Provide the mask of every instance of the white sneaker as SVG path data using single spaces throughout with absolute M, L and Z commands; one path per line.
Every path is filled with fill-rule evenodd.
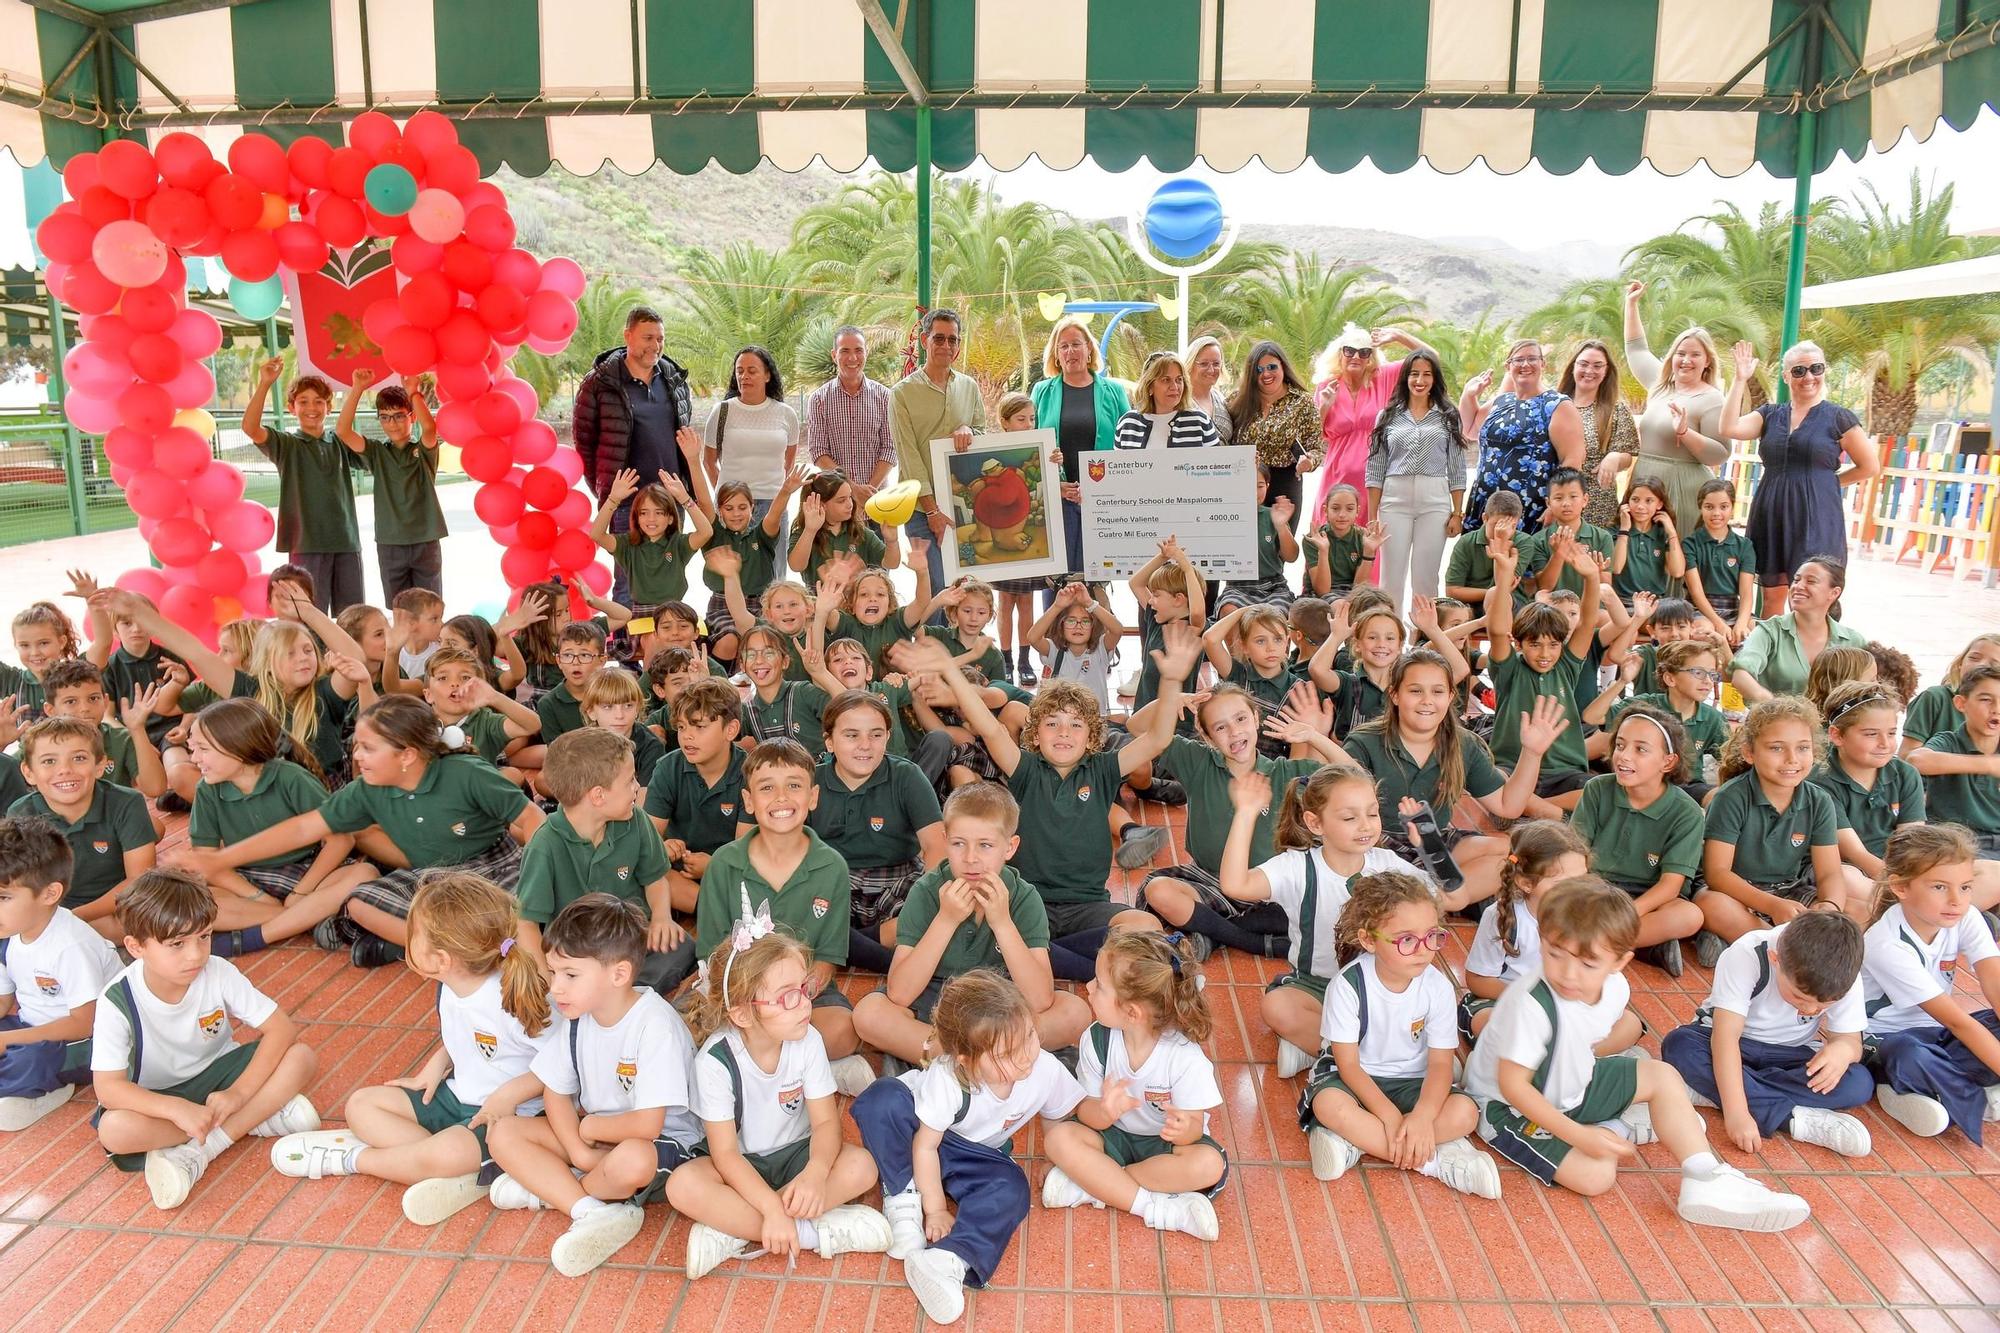
M 852 1098 L 857 1097 L 875 1082 L 877 1075 L 866 1059 L 858 1054 L 853 1054 L 832 1062 L 831 1069 L 838 1093 Z
M 1501 1183 L 1497 1165 L 1493 1158 L 1475 1148 L 1469 1138 L 1458 1138 L 1438 1145 L 1436 1152 L 1439 1179 L 1448 1187 L 1459 1192 L 1490 1199 L 1498 1199 L 1501 1194 Z
M 1886 1084 L 1877 1084 L 1876 1099 L 1886 1113 L 1912 1133 L 1921 1137 L 1933 1137 L 1942 1133 L 1950 1124 L 1949 1114 L 1941 1102 L 1921 1094 L 1899 1092 Z
M 1706 1179 L 1682 1175 L 1677 1210 L 1680 1217 L 1690 1223 L 1747 1231 L 1769 1232 L 1784 1231 L 1805 1221 L 1810 1215 L 1810 1205 L 1798 1196 L 1772 1190 L 1727 1165 L 1721 1165 Z
M 922 1250 L 928 1244 L 924 1227 L 922 1198 L 914 1185 L 902 1192 L 884 1197 L 883 1212 L 890 1225 L 892 1240 L 887 1252 L 893 1258 L 905 1261 Z
M 1360 1160 L 1362 1153 L 1358 1147 L 1323 1126 L 1315 1125 L 1309 1131 L 1309 1148 L 1313 1173 L 1318 1180 L 1331 1181 L 1340 1178 Z
M 1276 1064 L 1278 1074 L 1280 1078 L 1289 1079 L 1310 1068 L 1314 1062 L 1315 1056 L 1287 1040 L 1280 1038 Z
M 1986 1107 L 1983 1117 L 1986 1122 L 2000 1121 L 2000 1084 L 1989 1085 L 1985 1090 Z
M 502 1210 L 538 1210 L 545 1207 L 544 1201 L 530 1192 L 510 1176 L 503 1173 L 494 1180 L 488 1190 L 489 1201 L 494 1208 Z
M 750 1248 L 749 1243 L 703 1223 L 693 1223 L 689 1234 L 685 1267 L 688 1280 L 695 1280 L 706 1275 L 722 1263 L 743 1256 Z
M 927 1317 L 940 1325 L 958 1322 L 964 1314 L 965 1299 L 964 1286 L 967 1269 L 963 1260 L 953 1253 L 938 1248 L 926 1248 L 905 1262 L 905 1278 Z
M 274 1138 L 320 1130 L 323 1123 L 311 1101 L 301 1093 L 293 1097 L 275 1114 L 248 1132 L 253 1136 Z
M 1041 1200 L 1044 1207 L 1054 1209 L 1088 1206 L 1103 1209 L 1103 1203 L 1090 1195 L 1059 1168 L 1051 1167 L 1045 1178 L 1041 1193 Z
M 149 1151 L 145 1154 L 144 1176 L 156 1207 L 162 1210 L 173 1210 L 184 1202 L 196 1181 L 204 1174 L 208 1161 L 199 1148 L 189 1142 Z
M 568 1229 L 551 1245 L 552 1266 L 565 1277 L 578 1277 L 595 1269 L 632 1240 L 644 1225 L 644 1211 L 639 1205 L 620 1203 L 590 1211 L 571 1221 Z
M 1868 1156 L 1872 1149 L 1872 1138 L 1866 1126 L 1854 1116 L 1821 1108 L 1796 1107 L 1788 1126 L 1791 1136 L 1801 1141 L 1821 1146 L 1848 1157 Z
M 815 1251 L 822 1257 L 830 1259 L 845 1253 L 886 1253 L 894 1241 L 891 1226 L 883 1213 L 861 1204 L 846 1204 L 829 1209 L 813 1222 L 820 1239 Z
M 35 1097 L 0 1097 L 0 1131 L 19 1131 L 27 1128 L 69 1101 L 76 1091 L 74 1085 L 64 1084 L 49 1092 Z
M 328 1177 L 354 1174 L 346 1165 L 346 1156 L 351 1149 L 367 1146 L 349 1130 L 315 1130 L 288 1134 L 274 1142 L 270 1151 L 271 1164 L 276 1171 L 290 1177 L 316 1180 Z
M 1210 1200 L 1200 1193 L 1182 1192 L 1157 1195 L 1153 1218 L 1147 1224 L 1157 1230 L 1182 1232 L 1206 1241 L 1215 1241 L 1219 1234 L 1218 1220 Z
M 1653 1125 L 1650 1109 L 1645 1103 L 1629 1106 L 1619 1119 L 1627 1136 L 1634 1145 L 1643 1145 L 1655 1142 L 1658 1137 Z
M 405 1218 L 415 1225 L 426 1226 L 438 1225 L 489 1194 L 488 1187 L 480 1184 L 477 1173 L 456 1176 L 431 1178 L 414 1183 L 404 1191 L 401 1203 Z

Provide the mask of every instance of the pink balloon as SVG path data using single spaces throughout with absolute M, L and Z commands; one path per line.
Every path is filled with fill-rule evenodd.
M 193 430 L 185 427 L 169 427 L 153 443 L 154 468 L 168 476 L 183 481 L 190 480 L 207 467 L 210 461 L 209 443 Z
M 589 523 L 593 510 L 590 497 L 579 490 L 570 490 L 553 510 L 548 511 L 561 527 L 569 529 L 585 529 Z
M 575 261 L 566 257 L 559 257 L 548 260 L 542 267 L 540 286 L 542 290 L 554 291 L 572 301 L 579 299 L 585 290 L 586 282 L 583 270 Z
M 102 434 L 125 421 L 116 401 L 74 390 L 67 394 L 63 405 L 66 416 L 78 430 L 88 434 Z
M 196 564 L 196 579 L 202 587 L 219 596 L 234 596 L 242 587 L 249 575 L 244 556 L 233 550 L 221 549 L 212 551 L 202 557 Z
M 201 559 L 211 548 L 210 532 L 192 518 L 182 516 L 165 518 L 154 532 L 150 545 L 155 554 L 167 565 L 190 565 Z
M 107 459 L 114 465 L 136 470 L 153 466 L 155 446 L 153 438 L 126 426 L 118 426 L 106 433 L 103 444 Z
M 518 533 L 517 526 L 513 524 L 489 527 L 489 534 L 494 542 L 504 548 L 512 547 L 518 544 Z
M 184 513 L 187 507 L 186 492 L 180 482 L 156 470 L 148 469 L 135 472 L 125 489 L 127 502 L 135 514 L 148 518 L 164 520 Z
M 577 312 L 573 301 L 552 290 L 539 291 L 529 298 L 526 324 L 531 335 L 549 341 L 564 341 L 573 334 L 577 326 Z
M 583 461 L 575 449 L 559 447 L 547 462 L 547 466 L 559 474 L 568 485 L 575 485 L 583 478 Z
M 493 277 L 496 282 L 504 283 L 526 297 L 540 288 L 541 264 L 527 251 L 515 248 L 496 256 L 493 262 Z
M 222 330 L 216 319 L 204 309 L 184 309 L 177 314 L 169 333 L 186 356 L 198 358 L 211 355 L 220 348 L 222 341 Z
M 519 406 L 524 420 L 533 419 L 539 409 L 539 401 L 532 386 L 523 380 L 510 374 L 496 381 L 495 388 L 511 397 Z
M 188 361 L 175 377 L 164 385 L 177 408 L 202 408 L 212 400 L 215 390 L 215 381 L 212 372 L 201 361 Z
M 534 419 L 523 424 L 511 437 L 512 454 L 516 462 L 532 465 L 547 462 L 556 450 L 558 442 L 555 432 L 547 423 Z
M 234 465 L 218 460 L 213 460 L 187 480 L 186 491 L 189 502 L 205 512 L 224 510 L 242 498 L 245 484 L 242 474 Z
M 478 398 L 492 387 L 492 376 L 482 362 L 472 363 L 447 362 L 437 369 L 437 381 L 441 394 L 449 401 Z
M 91 255 L 92 261 L 105 278 L 123 287 L 132 288 L 146 287 L 160 278 L 166 270 L 167 248 L 146 224 L 132 220 L 112 222 L 99 229 L 92 242 Z
M 370 303 L 364 310 L 362 318 L 363 329 L 367 336 L 380 347 L 398 329 L 408 323 L 398 300 L 392 297 L 382 297 Z
M 268 577 L 260 573 L 254 573 L 238 592 L 238 599 L 246 616 L 260 619 L 268 616 L 270 611 L 268 599 L 269 587 Z M 258 563 L 253 557 L 250 562 L 253 570 Z
M 525 345 L 535 352 L 545 356 L 556 356 L 567 348 L 570 339 L 543 339 L 530 334 L 526 340 Z
M 147 383 L 137 383 L 120 394 L 116 404 L 120 417 L 125 423 L 148 433 L 157 434 L 171 424 L 175 406 L 167 390 L 158 385 Z
M 219 513 L 215 527 L 215 537 L 224 548 L 241 553 L 255 552 L 271 541 L 275 533 L 275 520 L 269 508 L 250 500 L 241 500 Z
M 148 568 L 136 568 L 123 572 L 115 581 L 114 586 L 137 594 L 157 603 L 168 586 L 165 578 L 158 571 Z
M 167 619 L 197 634 L 207 631 L 212 642 L 214 625 L 214 594 L 196 585 L 182 584 L 168 589 L 160 601 L 161 612 Z
M 442 245 L 456 239 L 464 228 L 467 211 L 456 196 L 439 189 L 426 189 L 419 192 L 417 199 L 408 214 L 411 229 L 419 238 L 437 245 Z
M 73 347 L 65 356 L 63 366 L 65 379 L 73 389 L 95 396 L 114 396 L 130 384 L 133 377 L 129 366 L 106 349 L 92 342 L 86 342 Z
M 584 584 L 597 596 L 603 597 L 608 595 L 613 583 L 611 571 L 598 561 L 582 568 L 579 575 Z

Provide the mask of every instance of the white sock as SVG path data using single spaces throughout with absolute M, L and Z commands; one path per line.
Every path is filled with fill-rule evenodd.
M 358 1145 L 349 1149 L 343 1154 L 345 1171 L 349 1174 L 360 1174 L 359 1157 L 368 1145 Z
M 573 1220 L 579 1220 L 591 1213 L 610 1207 L 609 1203 L 586 1194 L 575 1203 L 570 1210 L 570 1215 Z
M 1432 1156 L 1418 1168 L 1418 1174 L 1433 1178 L 1441 1178 L 1441 1158 L 1434 1152 Z
M 225 1130 L 217 1125 L 198 1146 L 206 1160 L 212 1161 L 231 1146 L 233 1142 Z
M 800 1249 L 816 1249 L 819 1242 L 819 1235 L 815 1224 L 811 1219 L 797 1218 L 795 1224 Z
M 1713 1152 L 1703 1151 L 1692 1155 L 1681 1164 L 1684 1175 L 1705 1179 L 1713 1174 L 1720 1164 Z
M 1160 1196 L 1144 1188 L 1138 1188 L 1135 1193 L 1130 1212 L 1151 1226 L 1153 1223 L 1152 1213 Z

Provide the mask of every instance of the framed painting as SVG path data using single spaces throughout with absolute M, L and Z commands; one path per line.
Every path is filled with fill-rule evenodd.
M 984 580 L 1035 578 L 1067 572 L 1058 468 L 1050 464 L 1057 451 L 1055 433 L 1049 429 L 975 436 L 966 452 L 955 452 L 949 437 L 931 442 L 934 498 L 956 527 L 941 551 L 947 581 L 969 574 Z

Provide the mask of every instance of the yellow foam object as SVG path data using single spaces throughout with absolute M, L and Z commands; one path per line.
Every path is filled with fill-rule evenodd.
M 880 524 L 899 527 L 911 521 L 923 486 L 919 481 L 909 480 L 876 492 L 865 504 L 866 516 Z

